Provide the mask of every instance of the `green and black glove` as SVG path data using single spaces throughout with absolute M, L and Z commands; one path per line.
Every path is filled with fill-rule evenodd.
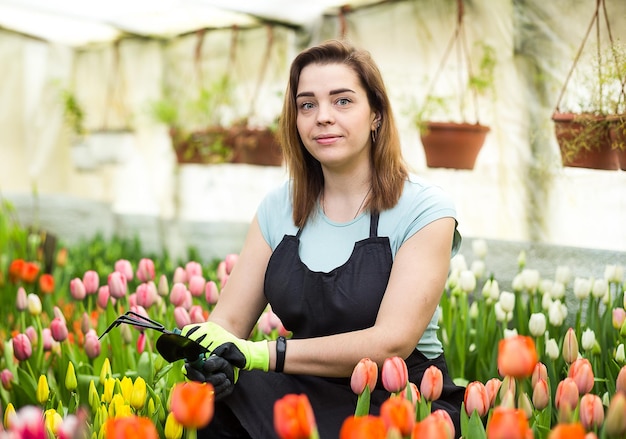
M 215 401 L 218 401 L 232 393 L 238 374 L 238 370 L 226 359 L 212 354 L 211 356 L 192 362 L 185 361 L 183 372 L 187 379 L 200 382 L 207 382 L 213 385 Z
M 259 341 L 255 342 L 238 338 L 215 323 L 211 322 L 188 325 L 182 328 L 181 334 L 197 342 L 208 349 L 213 354 L 228 360 L 234 366 L 246 370 L 260 369 L 266 372 L 269 370 L 269 348 L 267 340 Z

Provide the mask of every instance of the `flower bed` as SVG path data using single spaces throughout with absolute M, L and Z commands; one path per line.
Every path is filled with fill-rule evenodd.
M 115 239 L 108 241 L 98 238 L 70 248 L 56 245 L 53 264 L 45 264 L 40 238 L 13 221 L 6 205 L 0 213 L 0 299 L 4 317 L 0 326 L 0 395 L 2 422 L 0 437 L 23 437 L 27 429 L 36 437 L 167 437 L 193 436 L 197 428 L 209 423 L 213 412 L 212 398 L 203 395 L 209 385 L 185 383 L 180 362 L 169 363 L 156 351 L 157 332 L 122 324 L 98 339 L 117 317 L 130 310 L 163 324 L 166 329 L 182 328 L 186 323 L 206 321 L 238 256 L 229 254 L 222 260 L 201 263 L 192 250 L 185 261 L 173 261 L 166 255 L 144 255 L 138 242 Z M 626 437 L 626 377 L 624 345 L 626 334 L 623 267 L 608 265 L 602 278 L 579 278 L 557 263 L 553 279 L 543 279 L 522 254 L 514 263 L 519 274 L 511 281 L 512 291 L 500 291 L 496 272 L 489 274 L 485 265 L 486 243 L 474 241 L 474 259 L 469 269 L 463 257 L 455 257 L 441 303 L 440 332 L 451 376 L 467 387 L 462 422 L 464 438 Z M 346 420 L 341 437 L 451 437 L 449 420 L 443 413 L 430 413 L 430 403 L 438 398 L 439 375 L 436 370 L 429 371 L 422 383 L 406 383 L 403 360 L 394 357 L 382 364 L 381 373 L 363 358 L 353 372 L 353 390 L 360 395 L 354 417 Z M 316 437 L 315 418 L 305 396 L 292 395 L 275 405 L 275 425 L 280 438 Z M 392 395 L 378 416 L 369 416 L 368 391 L 379 376 Z M 251 337 L 272 339 L 286 330 L 269 308 L 261 317 Z M 565 297 L 575 298 L 578 307 L 572 312 L 565 304 Z M 186 405 L 182 401 L 204 401 Z

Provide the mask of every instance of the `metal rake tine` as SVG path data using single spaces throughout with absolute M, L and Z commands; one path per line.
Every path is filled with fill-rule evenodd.
M 102 339 L 108 332 L 115 327 L 119 326 L 122 322 L 120 320 L 121 315 L 120 317 L 116 318 L 107 328 L 98 338 L 98 340 Z
M 165 326 L 159 322 L 148 317 L 140 314 L 133 311 L 128 311 L 122 316 L 127 316 L 131 315 L 136 317 L 137 318 L 145 321 L 148 322 L 153 325 L 153 329 L 157 329 L 159 328 L 163 330 L 165 330 Z

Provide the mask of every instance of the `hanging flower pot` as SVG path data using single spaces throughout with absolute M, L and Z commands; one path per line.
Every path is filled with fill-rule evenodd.
M 615 115 L 607 117 L 610 123 L 610 131 L 611 145 L 614 150 L 618 158 L 621 171 L 622 170 L 626 170 L 626 114 L 621 115 Z
M 234 126 L 231 130 L 231 140 L 234 151 L 232 161 L 234 163 L 239 163 L 272 166 L 281 166 L 283 161 L 282 151 L 273 131 L 268 128 L 260 128 L 240 127 Z
M 433 168 L 440 168 L 473 169 L 478 155 L 482 147 L 490 127 L 478 124 L 446 122 L 427 122 L 421 134 L 421 138 L 426 158 L 427 166 Z

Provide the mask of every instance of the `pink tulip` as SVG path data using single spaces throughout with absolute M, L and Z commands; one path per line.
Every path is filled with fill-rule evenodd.
M 217 302 L 219 297 L 219 293 L 217 285 L 214 281 L 211 280 L 206 283 L 205 288 L 205 300 L 206 300 L 208 304 L 215 305 Z
M 369 358 L 363 358 L 358 362 L 353 371 L 351 377 L 351 388 L 354 393 L 358 395 L 362 394 L 368 385 L 371 392 L 375 388 L 378 377 L 378 365 Z
M 516 381 L 513 377 L 509 376 L 505 376 L 501 383 L 501 385 L 499 391 L 500 400 L 504 399 L 504 395 L 510 392 L 514 395 L 516 394 Z
M 614 328 L 619 330 L 622 326 L 624 322 L 626 319 L 626 310 L 623 308 L 616 308 L 612 310 L 612 323 Z
M 27 309 L 28 305 L 27 293 L 23 287 L 19 287 L 17 292 L 16 301 L 16 307 L 18 311 L 24 311 Z
M 80 278 L 75 278 L 70 281 L 69 287 L 71 296 L 75 300 L 83 300 L 86 296 L 86 290 L 82 281 Z
M 466 388 L 464 399 L 466 412 L 469 417 L 475 410 L 480 417 L 484 417 L 488 412 L 490 408 L 490 402 L 489 395 L 485 386 L 481 381 L 475 381 L 468 384 Z
M 87 312 L 83 312 L 83 314 L 81 318 L 81 330 L 83 334 L 86 334 L 91 328 L 91 320 L 88 313 Z
M 153 305 L 156 300 L 157 295 L 155 291 L 150 287 L 150 283 L 143 283 L 137 286 L 135 296 L 136 304 L 141 306 L 145 308 L 149 308 Z M 154 286 L 153 282 L 151 286 Z
M 410 399 L 412 402 L 414 407 L 416 407 L 417 403 L 422 400 L 421 399 L 421 395 L 418 389 L 416 384 L 409 382 L 409 385 L 404 389 L 400 392 L 400 396 L 408 400 L 410 395 Z
M 537 410 L 542 410 L 547 407 L 550 402 L 550 395 L 547 382 L 547 379 L 540 378 L 535 384 L 533 388 L 533 393 L 532 400 L 533 404 Z
M 17 438 L 40 439 L 46 439 L 47 435 L 44 421 L 44 417 L 42 409 L 33 405 L 26 405 L 19 409 L 11 420 L 10 430 Z
M 187 274 L 184 268 L 181 267 L 177 267 L 174 272 L 173 279 L 173 283 L 181 283 L 185 284 L 187 281 Z
M 93 359 L 99 356 L 101 351 L 101 343 L 94 329 L 90 329 L 85 336 L 84 344 L 84 348 L 88 358 Z
M 108 275 L 108 282 L 109 292 L 111 296 L 117 299 L 120 299 L 126 296 L 127 290 L 127 278 L 119 272 L 115 271 Z
M 224 261 L 225 265 L 225 270 L 227 275 L 230 275 L 238 259 L 238 254 L 229 254 L 225 257 Z
M 385 359 L 382 368 L 382 382 L 385 389 L 391 393 L 396 393 L 406 388 L 408 381 L 408 371 L 407 366 L 404 360 L 397 356 Z
M 204 315 L 202 307 L 198 305 L 197 305 L 190 307 L 189 314 L 191 322 L 192 323 L 203 323 L 206 321 Z
M 579 358 L 570 365 L 568 376 L 574 380 L 578 386 L 579 394 L 583 395 L 591 391 L 594 385 L 594 375 L 590 361 L 585 358 Z
M 499 392 L 502 382 L 499 378 L 492 378 L 486 382 L 485 386 L 489 397 L 490 405 L 493 408 L 495 404 L 496 398 Z
M 38 343 L 39 337 L 36 329 L 32 326 L 28 326 L 25 330 L 24 332 L 28 337 L 32 345 L 33 344 L 34 345 Z
M 21 333 L 13 337 L 12 341 L 14 354 L 15 358 L 21 361 L 26 360 L 31 357 L 32 353 L 32 346 L 31 341 L 25 333 Z
M 218 265 L 217 267 L 216 274 L 222 288 L 223 288 L 226 283 L 227 280 L 229 275 L 226 270 L 226 265 L 225 261 L 221 261 Z
M 146 337 L 145 332 L 140 332 L 140 333 L 137 340 L 137 352 L 140 354 L 144 352 L 146 344 Z
M 548 377 L 547 367 L 544 363 L 538 362 L 535 367 L 532 374 L 531 382 L 531 386 L 534 387 L 538 380 L 543 379 L 547 381 Z
M 443 375 L 440 369 L 433 365 L 427 368 L 423 375 L 420 387 L 421 393 L 427 401 L 434 401 L 438 399 L 441 395 L 443 388 Z
M 54 340 L 58 342 L 64 341 L 68 336 L 68 329 L 66 323 L 62 320 L 56 317 L 50 322 L 50 328 L 51 334 Z
M 55 343 L 55 341 L 52 335 L 50 328 L 44 328 L 42 331 L 42 335 L 43 347 L 44 351 L 50 351 L 52 350 Z
M 99 286 L 99 276 L 97 272 L 93 270 L 89 270 L 84 273 L 82 281 L 87 295 L 95 294 L 98 290 Z
M 61 320 L 65 323 L 66 323 L 66 320 L 64 315 L 60 308 L 58 306 L 54 306 L 53 309 L 53 313 L 55 318 L 59 318 Z
M 14 380 L 14 376 L 12 372 L 8 369 L 6 368 L 0 372 L 0 382 L 1 382 L 4 389 L 8 391 L 12 390 L 12 388 Z
M 567 330 L 563 344 L 562 351 L 563 358 L 567 364 L 573 363 L 578 357 L 578 342 L 575 331 L 571 327 Z
M 186 299 L 187 292 L 187 288 L 185 284 L 179 282 L 175 282 L 173 286 L 169 297 L 170 301 L 175 307 L 182 306 Z
M 110 296 L 109 289 L 108 285 L 104 285 L 99 288 L 97 298 L 97 305 L 101 308 L 106 310 L 107 306 Z M 112 298 L 111 298 L 113 302 L 116 299 Z
M 555 407 L 559 410 L 567 408 L 573 412 L 576 407 L 578 403 L 579 395 L 578 387 L 575 381 L 571 378 L 567 377 L 558 384 L 555 396 Z
M 599 396 L 588 393 L 581 398 L 579 405 L 579 415 L 580 421 L 586 430 L 599 429 L 602 425 L 604 421 L 604 409 L 601 398 Z
M 191 319 L 188 311 L 184 308 L 179 306 L 174 309 L 174 316 L 176 324 L 179 329 L 181 329 L 185 326 L 191 323 Z
M 188 287 L 190 292 L 193 297 L 201 297 L 204 292 L 206 281 L 204 277 L 200 275 L 194 275 L 189 278 Z
M 185 266 L 185 271 L 187 279 L 188 280 L 192 278 L 194 276 L 202 276 L 202 267 L 200 263 L 193 261 L 189 261 Z
M 622 366 L 622 367 L 619 372 L 616 381 L 616 392 L 620 392 L 625 394 L 626 396 L 626 366 Z
M 129 310 L 139 315 L 144 317 L 149 318 L 149 316 L 146 310 L 143 306 L 137 305 L 131 305 Z M 145 329 L 139 326 L 133 325 L 134 328 L 139 331 L 143 331 Z
M 136 307 L 137 305 L 137 300 L 136 293 L 132 293 L 127 296 L 127 299 L 129 307 Z
M 114 268 L 115 271 L 120 273 L 123 274 L 127 281 L 132 281 L 134 277 L 133 270 L 131 263 L 127 260 L 125 260 L 121 259 L 121 260 L 116 261 Z
M 155 279 L 155 266 L 153 260 L 147 258 L 143 258 L 139 260 L 138 268 L 136 274 L 138 279 L 142 282 L 146 282 L 151 281 Z

